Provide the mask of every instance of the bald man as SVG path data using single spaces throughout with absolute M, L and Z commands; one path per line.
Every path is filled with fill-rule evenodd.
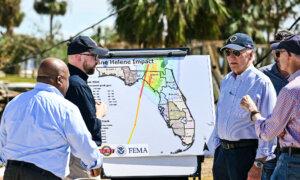
M 94 141 L 92 140 L 91 135 L 85 125 L 79 110 L 74 104 L 64 98 L 69 85 L 68 79 L 70 75 L 66 64 L 61 60 L 54 58 L 47 58 L 41 62 L 38 72 L 37 83 L 34 89 L 19 95 L 9 102 L 5 109 L 1 120 L 0 129 L 0 163 L 6 165 L 6 169 L 4 175 L 5 180 L 13 179 L 34 180 L 62 179 L 69 174 L 69 167 L 70 151 L 72 151 L 73 155 L 81 159 L 84 167 L 89 170 L 92 176 L 99 176 L 102 163 L 102 158 Z

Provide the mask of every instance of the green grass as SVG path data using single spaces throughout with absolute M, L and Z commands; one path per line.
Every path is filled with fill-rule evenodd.
M 21 77 L 18 75 L 6 75 L 6 77 L 0 77 L 0 81 L 2 81 L 6 83 L 19 82 L 25 82 L 32 83 L 36 83 L 36 79 L 34 78 Z

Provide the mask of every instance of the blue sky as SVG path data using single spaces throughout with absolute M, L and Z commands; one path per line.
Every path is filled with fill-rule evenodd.
M 61 24 L 60 37 L 67 38 L 74 35 L 78 32 L 95 23 L 109 15 L 111 13 L 111 9 L 109 3 L 105 0 L 68 0 L 68 5 L 66 14 L 63 16 L 56 16 L 54 19 L 54 25 L 57 21 Z M 49 16 L 37 14 L 33 8 L 34 0 L 21 0 L 21 10 L 25 13 L 25 17 L 20 27 L 16 28 L 15 32 L 19 33 L 32 35 L 37 36 L 43 36 L 49 32 Z M 111 17 L 100 24 L 100 26 L 109 26 L 113 27 L 115 18 Z M 91 35 L 93 31 L 89 30 L 82 34 L 86 35 Z

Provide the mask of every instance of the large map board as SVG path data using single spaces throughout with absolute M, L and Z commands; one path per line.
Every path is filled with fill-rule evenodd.
M 144 57 L 112 58 L 102 59 L 100 64 L 96 68 L 95 73 L 89 77 L 88 82 L 93 92 L 95 99 L 105 103 L 108 107 L 108 112 L 106 116 L 102 118 L 102 135 L 103 145 L 99 148 L 104 157 L 104 171 L 107 176 L 138 176 L 137 171 L 128 172 L 128 167 L 134 166 L 134 169 L 141 168 L 139 171 L 143 174 L 162 175 L 191 174 L 195 171 L 196 155 L 203 155 L 203 149 L 208 140 L 213 129 L 214 121 L 213 88 L 212 89 L 210 62 L 209 56 L 191 55 L 192 56 L 168 57 Z M 172 167 L 161 162 L 172 162 Z M 171 167 L 178 168 L 175 173 L 174 169 L 170 173 Z M 152 164 L 150 169 L 148 163 Z M 185 159 L 184 163 L 181 161 Z

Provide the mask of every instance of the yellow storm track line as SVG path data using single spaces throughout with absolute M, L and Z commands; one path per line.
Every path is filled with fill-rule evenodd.
M 130 144 L 132 137 L 136 128 L 138 118 L 140 105 L 141 100 L 142 96 L 145 83 L 146 79 L 147 71 L 148 71 L 149 63 L 146 68 L 146 69 L 143 82 L 142 81 L 142 86 L 140 90 L 139 96 L 138 103 L 136 110 L 135 120 L 134 121 L 134 125 L 131 131 L 130 136 L 128 140 L 127 144 Z

